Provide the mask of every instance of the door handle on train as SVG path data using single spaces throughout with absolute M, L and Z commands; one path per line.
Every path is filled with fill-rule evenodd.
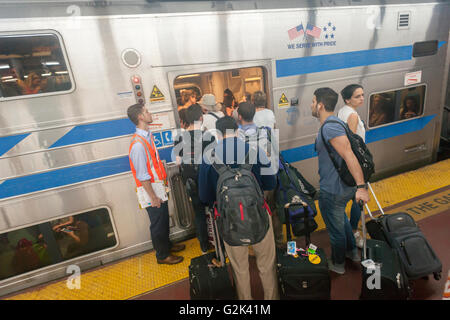
M 410 153 L 423 151 L 427 150 L 427 148 L 425 144 L 419 144 L 421 145 L 417 145 L 409 148 L 405 148 L 404 151 L 406 153 Z

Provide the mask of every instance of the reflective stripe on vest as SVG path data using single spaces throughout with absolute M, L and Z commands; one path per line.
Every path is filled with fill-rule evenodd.
M 132 147 L 136 143 L 142 143 L 144 147 L 146 153 L 147 161 L 147 170 L 151 178 L 149 182 L 153 183 L 157 180 L 161 181 L 165 181 L 167 176 L 163 163 L 160 159 L 158 152 L 154 143 L 153 139 L 151 138 L 152 145 L 144 138 L 138 134 L 134 134 L 132 138 L 131 143 L 129 149 L 129 157 L 130 167 L 137 186 L 138 187 L 142 186 L 141 182 L 136 178 L 136 171 L 130 157 Z

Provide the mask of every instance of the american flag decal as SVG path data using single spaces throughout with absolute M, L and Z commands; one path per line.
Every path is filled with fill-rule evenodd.
M 309 23 L 308 22 L 306 30 L 306 34 L 314 37 L 315 38 L 319 38 L 321 33 L 321 29 Z
M 289 39 L 292 40 L 300 36 L 304 35 L 304 29 L 303 24 L 301 24 L 289 30 L 288 31 Z

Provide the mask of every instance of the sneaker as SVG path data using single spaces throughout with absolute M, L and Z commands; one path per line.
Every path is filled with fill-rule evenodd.
M 363 248 L 364 242 L 362 237 L 360 233 L 358 232 L 360 231 L 356 231 L 354 234 L 355 239 L 356 243 L 356 246 L 361 249 Z
M 345 263 L 341 264 L 333 264 L 333 263 L 330 258 L 328 261 L 328 268 L 329 270 L 339 274 L 342 275 L 345 273 Z
M 349 252 L 346 252 L 346 257 L 354 262 L 361 262 L 361 259 L 357 249 L 355 247 L 355 249 Z

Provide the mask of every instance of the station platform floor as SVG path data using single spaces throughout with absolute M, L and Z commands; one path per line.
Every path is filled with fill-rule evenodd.
M 187 248 L 178 254 L 184 256 L 184 262 L 170 266 L 157 264 L 155 254 L 153 250 L 97 268 L 85 271 L 81 275 L 81 289 L 71 289 L 66 286 L 66 278 L 31 288 L 0 298 L 7 300 L 124 300 L 128 299 L 149 300 L 189 300 L 188 267 L 191 259 L 202 254 L 196 238 L 183 241 Z M 416 221 L 443 264 L 442 277 L 438 282 L 431 275 L 428 280 L 422 279 L 411 281 L 413 292 L 411 300 L 439 300 L 443 298 L 450 267 L 450 158 L 422 168 L 385 179 L 371 184 L 382 207 L 387 214 L 401 211 L 409 213 Z M 346 274 L 340 275 L 331 272 L 332 287 L 331 300 L 358 300 L 361 289 L 361 264 L 346 261 Z M 319 227 L 311 236 L 312 243 L 324 249 L 329 257 L 331 251 L 328 234 L 321 216 L 320 211 L 315 219 Z M 263 300 L 263 292 L 254 257 L 249 257 L 253 298 L 259 300 Z M 368 206 L 376 217 L 379 213 L 375 202 L 372 198 Z M 299 247 L 304 246 L 304 238 L 296 238 Z

